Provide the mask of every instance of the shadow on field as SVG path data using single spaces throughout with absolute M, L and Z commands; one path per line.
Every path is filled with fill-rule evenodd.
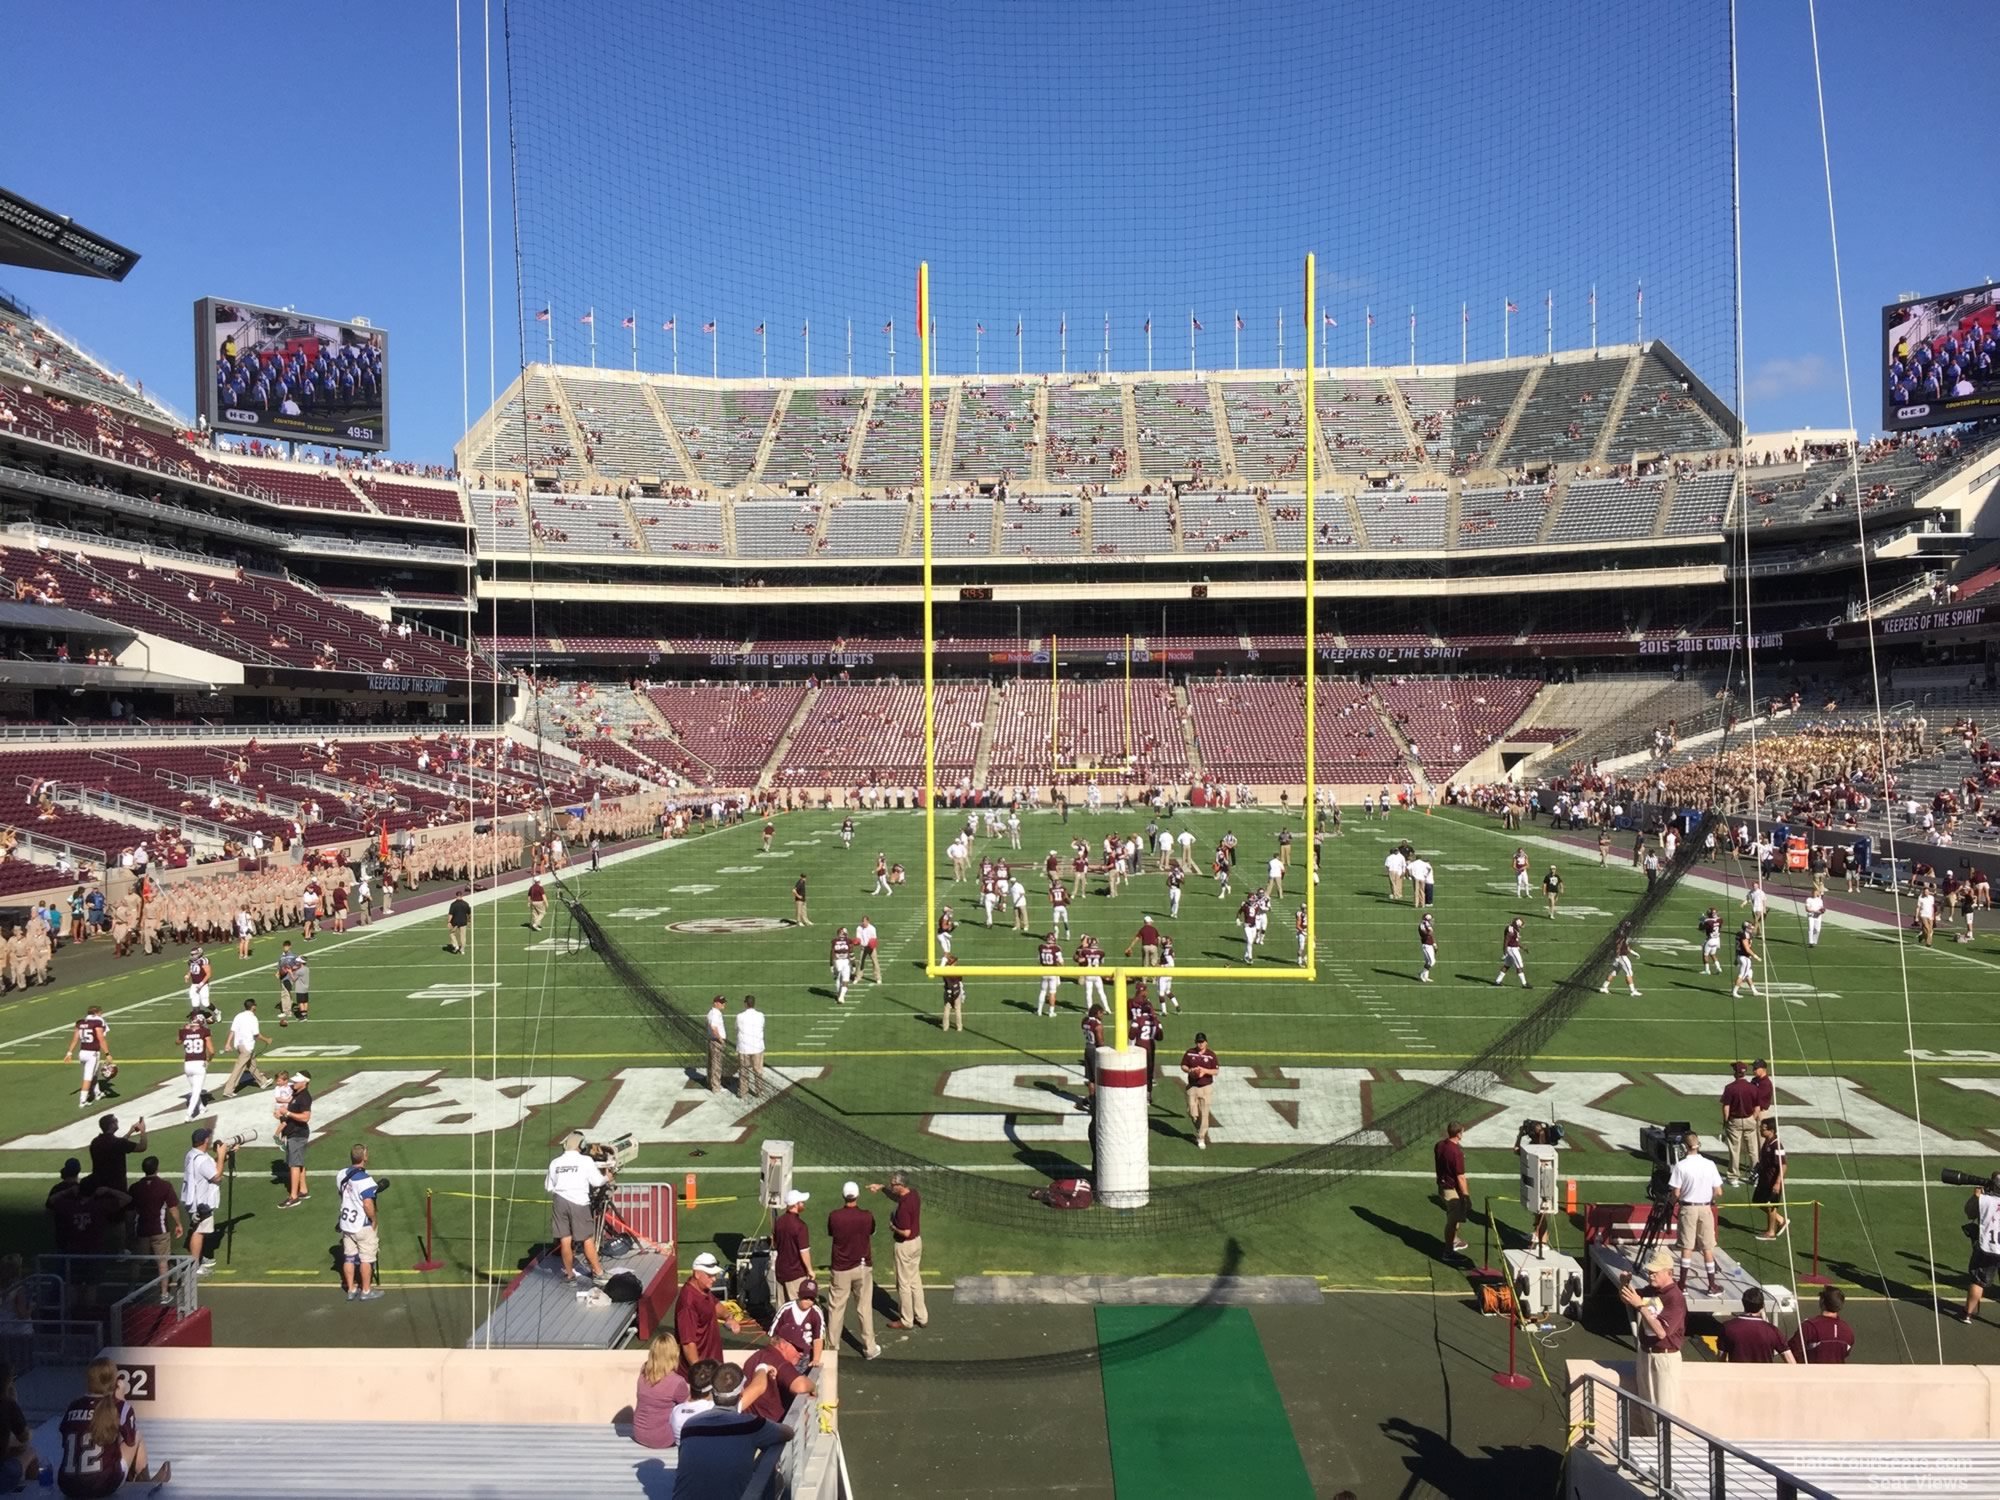
M 1475 1453 L 1464 1453 L 1441 1432 L 1393 1417 L 1380 1425 L 1384 1435 L 1407 1451 L 1403 1462 L 1410 1479 L 1401 1493 L 1403 1497 L 1434 1494 L 1455 1497 L 1549 1494 L 1556 1482 L 1561 1463 L 1556 1453 L 1544 1446 L 1484 1446 Z
M 1875 1266 L 1865 1266 L 1848 1260 L 1826 1257 L 1823 1268 L 1837 1281 L 1859 1286 L 1876 1295 L 1906 1303 L 1929 1312 L 1933 1304 L 1933 1294 L 1919 1286 L 1889 1277 Z M 1942 1274 L 1950 1274 L 1941 1267 L 1933 1267 L 1914 1253 L 1904 1252 L 1905 1257 L 1919 1273 L 1935 1279 Z

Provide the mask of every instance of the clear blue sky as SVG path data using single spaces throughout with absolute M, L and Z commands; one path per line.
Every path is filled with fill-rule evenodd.
M 1144 366 L 1141 319 L 1154 318 L 1159 367 L 1187 363 L 1187 312 L 1203 318 L 1202 365 L 1227 366 L 1232 315 L 1245 315 L 1244 364 L 1271 364 L 1280 307 L 1297 364 L 1297 251 L 1317 248 L 1337 363 L 1360 362 L 1364 307 L 1375 310 L 1375 362 L 1405 359 L 1409 304 L 1418 303 L 1421 359 L 1456 359 L 1464 299 L 1473 358 L 1499 354 L 1504 300 L 1517 300 L 1512 352 L 1541 348 L 1545 292 L 1555 290 L 1558 347 L 1588 342 L 1586 288 L 1596 282 L 1603 341 L 1630 338 L 1634 281 L 1647 281 L 1647 326 L 1713 370 L 1727 344 L 1725 196 L 1714 90 L 1679 98 L 1642 59 L 1681 55 L 1712 84 L 1724 58 L 1713 27 L 1691 42 L 1686 10 L 1586 0 L 1419 11 L 1377 0 L 1343 6 L 927 3 L 874 0 L 867 33 L 843 23 L 851 8 L 624 0 L 525 0 L 515 15 L 524 194 L 522 302 L 554 305 L 559 358 L 587 358 L 581 312 L 594 302 L 600 362 L 627 363 L 622 315 L 637 313 L 649 367 L 668 358 L 660 320 L 678 318 L 683 371 L 708 372 L 704 319 L 716 318 L 721 373 L 757 374 L 756 321 L 769 322 L 771 373 L 796 373 L 809 318 L 816 374 L 838 369 L 851 316 L 860 374 L 883 368 L 885 319 L 899 321 L 899 371 L 913 370 L 907 280 L 919 252 L 936 266 L 941 366 L 970 368 L 975 320 L 987 324 L 986 368 L 1013 368 L 1012 320 L 1025 317 L 1027 366 L 1054 368 L 1067 312 L 1071 369 L 1093 362 L 1110 311 L 1115 366 Z M 17 67 L 0 102 L 7 186 L 136 248 L 145 258 L 122 287 L 0 268 L 0 284 L 183 411 L 192 403 L 191 302 L 208 293 L 370 318 L 392 331 L 394 451 L 417 460 L 443 458 L 462 429 L 451 7 L 363 2 L 335 8 L 216 3 L 201 9 L 18 7 L 8 18 Z M 1907 126 L 1907 59 L 1987 55 L 2000 22 L 1991 1 L 1907 8 L 1828 0 L 1820 12 L 1859 425 L 1873 427 L 1877 307 L 1902 290 L 1947 290 L 2000 272 L 2000 212 L 1964 129 L 1944 128 L 1915 150 Z M 1741 21 L 1745 349 L 1753 429 L 1845 421 L 1804 3 L 1753 0 Z M 487 399 L 477 63 L 467 77 L 473 162 L 473 411 Z M 499 383 L 515 360 L 515 287 L 502 203 Z M 924 177 L 925 153 L 943 146 L 958 169 Z M 1306 18 L 1323 29 L 1305 46 L 1287 45 Z

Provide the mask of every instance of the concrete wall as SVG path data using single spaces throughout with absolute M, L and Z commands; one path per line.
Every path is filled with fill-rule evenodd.
M 1851 1364 L 1807 1369 L 1783 1365 L 1747 1365 L 1686 1361 L 1681 1372 L 1680 1416 L 1691 1425 L 1723 1440 L 1859 1441 L 1988 1440 L 2000 1438 L 2000 1366 Z M 1593 1373 L 1633 1390 L 1631 1364 L 1569 1360 L 1568 1377 Z
M 149 633 L 140 633 L 117 657 L 121 666 L 162 674 L 181 679 L 224 686 L 239 686 L 246 680 L 243 664 L 212 652 Z

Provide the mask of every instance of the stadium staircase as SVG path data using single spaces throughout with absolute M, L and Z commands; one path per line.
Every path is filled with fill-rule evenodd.
M 782 424 L 788 412 L 791 399 L 798 391 L 792 387 L 781 387 L 775 396 L 765 430 L 754 453 L 744 481 L 746 487 L 759 481 L 774 446 Z
M 548 397 L 562 423 L 572 456 L 572 463 L 582 476 L 609 477 L 597 468 L 594 456 L 594 445 L 589 440 L 576 416 L 567 390 L 551 371 L 544 382 Z
M 1198 782 L 1205 774 L 1205 769 L 1199 751 L 1192 721 L 1192 711 L 1185 686 L 1177 681 L 1173 688 L 1178 720 L 1189 770 L 1187 779 Z
M 1205 384 L 1216 441 L 1220 476 L 1232 485 L 1240 486 L 1245 483 L 1238 469 L 1234 440 L 1230 427 L 1228 413 L 1220 382 L 1210 381 Z
M 636 733 L 627 741 L 632 749 L 666 769 L 674 769 L 655 751 L 646 749 L 644 745 L 663 743 L 672 747 L 674 753 L 685 758 L 690 765 L 697 767 L 713 782 L 715 778 L 714 766 L 687 747 L 674 730 L 672 725 L 647 693 L 641 692 L 634 695 L 638 706 L 652 723 L 652 731 L 642 735 Z
M 866 441 L 879 388 L 870 385 L 864 390 L 862 402 L 851 432 L 846 454 L 846 473 L 859 476 Z M 732 538 L 730 544 L 731 552 L 734 548 Z
M 1255 509 L 1259 533 L 1264 551 L 1275 553 L 1278 549 L 1274 523 L 1267 504 L 1258 499 Z
M 989 683 L 980 722 L 980 731 L 974 757 L 972 776 L 974 787 L 987 786 L 993 747 L 997 734 L 1000 712 L 999 689 Z
M 1143 480 L 1139 438 L 1140 430 L 1136 409 L 1135 389 L 1132 383 L 1126 382 L 1119 385 L 1121 420 L 1124 446 L 1127 456 L 1127 482 L 1136 486 Z
M 255 665 L 283 666 L 288 664 L 248 641 L 224 636 L 215 628 L 151 595 L 131 588 L 124 579 L 97 567 L 84 554 L 78 553 L 68 559 L 69 568 L 87 577 L 108 593 L 167 621 L 205 642 L 219 655 Z M 91 606 L 87 600 L 76 606 L 88 614 Z M 284 633 L 296 637 L 296 632 L 288 628 Z
M 1597 443 L 1592 453 L 1592 462 L 1600 464 L 1606 463 L 1614 440 L 1621 425 L 1624 413 L 1645 362 L 1642 354 L 1629 358 L 1611 398 Z
M 1495 431 L 1485 454 L 1477 458 L 1469 458 L 1471 468 L 1502 469 L 1502 456 L 1507 448 L 1539 382 L 1545 365 L 1532 366 L 1523 381 L 1507 414 Z
M 1078 510 L 1080 523 L 1079 538 L 1080 553 L 1085 557 L 1094 556 L 1094 518 L 1095 498 L 1090 498 L 1079 501 Z
M 811 715 L 822 690 L 816 681 L 809 685 L 797 709 L 775 741 L 771 753 L 760 768 L 757 780 L 758 786 L 774 786 L 777 781 L 778 771 L 796 735 Z
M 1370 691 L 1367 701 L 1391 743 L 1396 745 L 1401 764 L 1397 769 L 1397 780 L 1408 780 L 1427 790 L 1431 784 L 1422 763 L 1412 755 L 1409 737 L 1377 693 Z
M 621 480 L 614 488 L 613 497 L 626 526 L 642 551 L 649 553 L 653 550 L 647 537 L 647 529 L 641 522 L 629 499 L 629 485 Z
M 1661 502 L 1653 527 L 1649 535 L 1653 539 L 1659 539 L 1665 536 L 1667 527 L 1676 503 L 1679 484 L 1679 475 L 1670 469 L 1662 485 Z
M 1454 543 L 1460 538 L 1463 521 L 1463 485 L 1454 480 L 1446 485 L 1446 513 L 1444 535 L 1447 545 Z
M 735 498 L 726 497 L 719 501 L 722 546 L 728 555 L 738 555 L 738 544 L 737 540 Z
M 947 387 L 946 406 L 943 423 L 932 433 L 935 449 L 933 476 L 934 483 L 953 472 L 957 430 L 962 396 L 965 386 L 963 382 L 953 382 Z M 921 462 L 917 468 L 921 476 Z
M 1048 487 L 1047 470 L 1047 451 L 1051 420 L 1049 387 L 1044 384 L 1036 386 L 1033 394 L 1031 410 L 1033 425 L 1033 434 L 1029 450 L 1028 488 L 1033 491 L 1042 491 Z M 1088 553 L 1087 540 L 1083 550 Z
M 1536 539 L 1538 544 L 1547 544 L 1553 535 L 1569 492 L 1571 475 L 1566 475 L 1551 485 L 1541 526 Z
M 682 437 L 661 400 L 657 389 L 651 382 L 640 385 L 646 402 L 665 439 L 666 444 L 681 472 L 681 481 L 692 486 L 702 486 L 703 482 Z M 730 553 L 734 551 L 734 542 L 732 534 L 724 539 Z M 671 476 L 661 475 L 662 483 L 672 483 Z
M 1422 463 L 1414 456 L 1426 454 L 1427 450 L 1415 426 L 1413 415 L 1408 406 L 1406 396 L 1399 383 L 1385 375 L 1382 382 L 1389 396 L 1389 404 L 1398 421 L 1404 436 L 1406 448 L 1413 460 Z M 1456 536 L 1456 531 L 1450 531 L 1447 536 Z

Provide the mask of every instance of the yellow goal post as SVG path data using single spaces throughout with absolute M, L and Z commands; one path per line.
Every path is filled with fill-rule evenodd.
M 1134 978 L 1158 978 L 1274 983 L 1317 983 L 1317 881 L 1306 880 L 1307 964 L 1303 967 L 1243 968 L 1117 964 L 1106 969 L 1068 965 L 1052 968 L 1031 964 L 940 965 L 937 952 L 938 886 L 934 541 L 933 514 L 935 463 L 932 405 L 933 315 L 929 264 L 923 261 L 916 271 L 916 309 L 920 356 L 920 430 L 922 586 L 926 972 L 930 978 L 988 979 L 1061 977 L 1110 979 L 1114 1003 L 1115 1046 L 1124 1051 L 1129 1041 L 1128 988 Z M 1319 828 L 1320 790 L 1316 772 L 1316 710 L 1317 656 L 1315 553 L 1319 429 L 1315 363 L 1309 355 L 1304 368 L 1303 392 L 1306 423 L 1303 453 L 1303 600 L 1304 634 L 1303 723 L 1304 813 L 1309 851 Z M 1318 316 L 1315 257 L 1308 252 L 1303 265 L 1305 348 L 1311 350 L 1313 327 Z

